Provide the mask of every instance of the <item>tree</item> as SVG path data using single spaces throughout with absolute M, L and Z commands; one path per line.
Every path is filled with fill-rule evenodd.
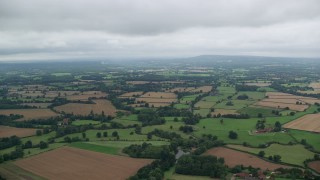
M 96 135 L 97 138 L 101 138 L 101 132 L 97 132 Z
M 265 156 L 265 152 L 264 151 L 260 151 L 258 154 L 259 157 L 264 157 Z
M 36 134 L 37 136 L 41 136 L 42 134 L 42 130 L 36 130 Z
M 274 131 L 277 132 L 281 131 L 282 130 L 282 126 L 280 122 L 278 120 L 277 122 L 276 120 L 275 125 Z
M 281 160 L 281 156 L 279 155 L 274 155 L 273 157 L 273 161 L 276 162 L 280 162 Z
M 82 134 L 82 138 L 86 139 L 84 138 L 86 138 L 86 133 L 84 131 Z
M 40 149 L 43 149 L 48 148 L 48 143 L 44 142 L 45 141 L 40 141 L 39 146 Z
M 104 133 L 103 131 L 103 137 L 108 137 L 108 134 L 106 130 Z
M 24 145 L 23 148 L 25 149 L 32 148 L 32 141 L 28 140 Z
M 118 135 L 118 133 L 119 132 L 116 131 L 112 132 L 112 136 L 115 137 L 119 136 Z
M 233 131 L 229 131 L 229 138 L 232 139 L 237 139 L 238 138 L 238 134 L 237 133 Z

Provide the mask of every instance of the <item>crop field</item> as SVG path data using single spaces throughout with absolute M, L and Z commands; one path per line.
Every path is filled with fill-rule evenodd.
M 128 92 L 121 95 L 119 96 L 125 98 L 136 96 L 139 96 L 143 94 L 143 92 L 141 91 L 137 91 L 139 92 Z
M 304 148 L 304 146 L 300 145 L 289 145 L 271 144 L 269 147 L 265 148 L 255 148 L 245 147 L 241 145 L 227 145 L 227 147 L 256 154 L 257 156 L 260 151 L 264 151 L 265 153 L 265 157 L 276 155 L 280 155 L 281 157 L 281 161 L 287 163 L 295 165 L 304 166 L 303 162 L 307 159 L 312 159 L 314 155 L 314 153 Z
M 213 87 L 212 89 L 212 86 L 202 86 L 200 87 L 199 87 L 195 89 L 190 91 L 191 92 L 197 92 L 206 93 L 212 91 Z
M 308 131 L 315 132 L 320 132 L 320 114 L 309 114 L 295 120 L 288 123 L 284 125 L 284 128 L 295 129 Z
M 100 100 L 93 100 L 95 104 L 88 104 L 74 103 L 70 103 L 60 106 L 55 107 L 55 110 L 62 112 L 62 111 L 66 113 L 80 115 L 89 115 L 92 110 L 94 114 L 101 114 L 103 110 L 104 114 L 114 116 L 116 112 L 116 108 L 112 105 L 110 101 L 102 99 L 98 99 Z
M 176 94 L 172 93 L 162 92 L 148 92 L 144 94 L 140 97 L 143 98 L 152 98 L 167 99 L 175 99 L 177 98 Z
M 74 95 L 71 95 L 67 96 L 67 99 L 73 101 L 86 101 L 90 98 L 103 98 L 107 96 L 107 94 L 100 91 L 88 91 Z
M 320 89 L 320 82 L 312 82 L 314 83 L 310 83 L 309 87 L 311 87 L 315 90 Z
M 54 112 L 49 109 L 9 109 L 7 110 L 0 110 L 0 114 L 2 115 L 6 115 L 15 114 L 23 115 L 23 118 L 16 120 L 19 121 L 29 120 L 36 119 L 44 119 L 58 116 L 58 114 Z
M 320 161 L 313 161 L 308 163 L 308 167 L 309 167 L 314 170 L 318 172 L 319 174 L 320 172 Z
M 266 101 L 262 100 L 263 101 L 260 101 L 254 104 L 257 106 L 267 107 L 271 108 L 275 108 L 282 109 L 289 108 L 291 110 L 299 111 L 303 111 L 309 107 L 308 105 L 301 105 L 285 103 L 275 102 Z
M 45 178 L 50 179 L 80 179 L 78 180 L 87 179 L 118 179 L 120 180 L 125 179 L 135 174 L 137 170 L 146 165 L 152 162 L 152 160 L 146 159 L 135 159 L 127 157 L 110 155 L 84 150 L 68 147 L 63 147 L 58 149 L 20 160 L 15 162 L 16 165 L 26 170 Z
M 197 88 L 191 87 L 177 87 L 175 88 L 170 89 L 165 91 L 168 92 L 173 92 L 171 93 L 176 92 L 189 92 L 194 90 Z
M 281 165 L 268 162 L 261 159 L 253 155 L 222 147 L 217 147 L 219 148 L 213 148 L 209 150 L 204 154 L 207 155 L 213 155 L 219 157 L 223 157 L 225 160 L 225 164 L 229 166 L 229 167 L 233 167 L 237 165 L 241 164 L 246 167 L 250 166 L 255 167 L 262 168 L 260 169 L 267 170 L 265 169 L 273 170 L 281 167 L 284 168 L 288 168 L 288 166 Z
M 215 109 L 214 112 L 211 112 L 212 115 L 216 115 L 221 114 L 219 115 L 232 114 L 239 114 L 236 110 L 224 109 Z
M 4 126 L 0 125 L 0 138 L 5 137 L 9 137 L 15 135 L 19 137 L 23 137 L 35 135 L 37 129 L 27 128 L 17 128 L 8 126 Z
M 49 108 L 47 107 L 53 103 L 24 103 L 21 105 L 33 106 L 31 107 L 42 108 Z
M 267 82 L 248 82 L 244 84 L 250 86 L 267 87 L 271 85 L 271 83 Z

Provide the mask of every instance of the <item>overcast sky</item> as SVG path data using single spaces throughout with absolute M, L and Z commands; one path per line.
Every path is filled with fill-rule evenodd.
M 179 57 L 194 56 L 206 54 L 243 55 L 304 57 L 320 57 L 320 0 L 157 0 L 24 0 L 0 0 L 0 61 L 25 60 L 35 60 L 81 58 L 93 59 L 98 58 L 162 57 Z

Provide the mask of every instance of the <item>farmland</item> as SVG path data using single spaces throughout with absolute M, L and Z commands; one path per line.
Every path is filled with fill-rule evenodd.
M 106 155 L 94 152 L 72 148 L 65 147 L 59 149 L 35 156 L 15 162 L 16 165 L 33 173 L 45 178 L 50 179 L 92 179 L 90 178 L 99 179 L 125 179 L 135 174 L 137 170 L 143 166 L 151 162 L 151 160 L 143 159 L 134 159 L 120 156 Z M 64 171 L 67 169 L 69 171 Z
M 6 126 L 0 126 L 0 138 L 3 137 L 8 137 L 13 136 L 15 135 L 19 137 L 23 137 L 35 135 L 36 129 L 26 128 L 18 128 Z
M 96 114 L 100 114 L 103 112 L 108 115 L 115 115 L 116 110 L 114 106 L 112 105 L 110 101 L 104 100 L 93 100 L 94 104 L 87 104 L 75 103 L 71 103 L 64 105 L 56 107 L 55 110 L 62 112 L 70 113 L 81 115 L 86 115 L 90 114 L 91 111 Z
M 315 132 L 320 132 L 320 114 L 309 114 L 302 117 L 288 123 L 283 126 L 286 128 L 295 129 L 308 131 Z
M 54 112 L 49 109 L 11 109 L 9 110 L 0 110 L 0 115 L 5 115 L 16 114 L 23 115 L 23 117 L 17 120 L 20 121 L 36 119 L 44 119 L 58 116 L 58 114 Z
M 227 166 L 233 167 L 240 164 L 244 166 L 249 166 L 258 167 L 262 169 L 266 169 L 273 170 L 281 167 L 285 168 L 288 166 L 280 165 L 268 162 L 258 158 L 258 157 L 245 153 L 233 150 L 226 148 L 214 148 L 209 150 L 204 154 L 219 156 L 217 157 L 223 157 L 225 160 Z
M 229 179 L 238 173 L 262 174 L 272 175 L 277 178 L 290 177 L 294 174 L 296 179 L 301 179 L 308 169 L 317 167 L 311 162 L 316 162 L 320 152 L 319 126 L 320 98 L 317 93 L 307 94 L 301 92 L 314 91 L 318 71 L 308 74 L 310 70 L 294 63 L 283 66 L 270 66 L 269 61 L 256 63 L 254 60 L 243 67 L 236 63 L 201 61 L 184 61 L 143 63 L 113 64 L 106 62 L 52 63 L 50 71 L 45 64 L 38 67 L 18 65 L 19 71 L 10 70 L 10 66 L 5 70 L 1 65 L 0 82 L 0 175 L 8 179 L 100 179 L 127 179 L 148 179 L 151 173 L 156 180 L 167 179 Z M 302 172 L 295 172 L 292 167 L 299 167 Z M 287 169 L 278 173 L 279 167 Z M 215 159 L 214 155 L 225 159 Z M 181 158 L 187 162 L 179 163 Z M 152 162 L 152 168 L 146 166 Z M 207 164 L 206 159 L 211 159 Z M 190 168 L 194 170 L 182 170 Z

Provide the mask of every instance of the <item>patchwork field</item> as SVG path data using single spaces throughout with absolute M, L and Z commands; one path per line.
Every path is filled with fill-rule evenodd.
M 49 109 L 10 109 L 6 110 L 0 110 L 0 114 L 2 115 L 19 114 L 25 116 L 22 118 L 17 120 L 17 121 L 21 121 L 35 119 L 45 119 L 58 116 L 58 114 L 54 112 Z
M 308 162 L 308 166 L 312 169 L 318 172 L 319 174 L 320 172 L 320 161 L 313 161 L 309 163 Z
M 188 92 L 196 89 L 193 87 L 176 87 L 178 88 L 175 88 L 171 89 L 165 91 L 167 92 L 172 92 L 172 93 L 177 91 L 178 92 Z
M 173 99 L 177 98 L 176 94 L 172 93 L 162 92 L 148 92 L 144 94 L 140 97 L 143 98 L 154 98 L 169 99 Z
M 212 91 L 212 86 L 202 86 L 200 87 L 190 91 L 191 92 L 197 92 L 206 93 Z
M 139 96 L 143 94 L 143 92 L 141 91 L 137 91 L 139 92 L 128 92 L 121 95 L 119 96 L 125 98 L 131 97 L 138 96 Z
M 309 114 L 295 120 L 288 123 L 284 125 L 284 128 L 295 129 L 308 131 L 317 132 L 319 133 L 320 131 L 320 114 Z
M 264 82 L 248 82 L 244 84 L 250 86 L 266 87 L 270 86 L 272 84 L 267 82 L 266 83 Z
M 213 148 L 209 150 L 204 154 L 209 155 L 213 155 L 219 157 L 223 157 L 225 160 L 225 164 L 230 167 L 233 167 L 237 165 L 242 165 L 246 167 L 251 166 L 256 168 L 260 168 L 264 170 L 269 169 L 269 170 L 273 170 L 281 167 L 284 168 L 288 168 L 288 166 L 286 166 L 278 164 L 271 163 L 263 160 L 253 155 L 230 149 L 222 147 L 217 147 L 219 148 Z
M 68 147 L 63 147 L 58 149 L 44 153 L 28 158 L 20 160 L 15 162 L 16 165 L 26 170 L 43 177 L 49 179 L 57 179 L 61 180 L 66 179 L 77 179 L 81 180 L 88 179 L 118 179 L 120 180 L 125 179 L 135 174 L 137 171 L 139 169 L 147 164 L 152 162 L 152 160 L 146 159 L 135 159 L 127 157 L 104 154 L 90 151 L 84 150 Z
M 231 114 L 240 114 L 236 112 L 236 110 L 221 109 L 215 109 L 215 111 L 210 114 L 215 115 L 222 114 L 220 115 Z
M 102 98 L 107 96 L 107 94 L 100 91 L 87 91 L 85 92 L 73 95 L 72 95 L 67 96 L 68 101 L 69 100 L 76 101 L 86 101 L 90 98 Z
M 304 161 L 307 159 L 311 159 L 314 157 L 314 153 L 304 148 L 304 146 L 299 144 L 295 145 L 289 145 L 271 144 L 269 147 L 265 148 L 257 148 L 245 147 L 241 145 L 226 145 L 229 147 L 235 149 L 252 153 L 257 154 L 261 151 L 265 151 L 265 157 L 276 155 L 280 155 L 281 157 L 281 161 L 287 163 L 302 166 L 304 166 Z
M 87 104 L 73 103 L 69 103 L 61 106 L 55 107 L 55 111 L 56 110 L 60 112 L 64 111 L 63 112 L 71 114 L 72 113 L 78 115 L 86 115 L 90 114 L 91 111 L 96 114 L 101 114 L 103 110 L 105 114 L 108 115 L 114 116 L 116 112 L 116 108 L 114 107 L 110 101 L 102 99 L 98 99 L 100 100 L 93 100 L 95 104 Z
M 19 137 L 25 137 L 35 135 L 37 129 L 27 128 L 18 128 L 6 126 L 1 126 L 0 124 L 0 138 L 5 137 L 9 137 L 15 135 Z
M 274 102 L 267 101 L 261 100 L 263 101 L 258 101 L 260 102 L 255 103 L 255 105 L 265 107 L 275 108 L 282 109 L 289 108 L 291 110 L 299 111 L 303 111 L 309 107 L 308 105 L 304 105 L 290 104 L 286 103 Z

